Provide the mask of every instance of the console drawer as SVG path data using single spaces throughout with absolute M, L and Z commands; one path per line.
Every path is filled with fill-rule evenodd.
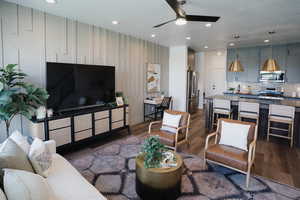
M 82 132 L 76 132 L 75 135 L 75 141 L 78 141 L 83 139 L 88 138 L 92 136 L 92 129 L 88 129 L 90 130 L 80 131 Z
M 67 127 L 71 125 L 71 121 L 70 118 L 66 118 L 62 119 L 54 120 L 49 121 L 49 130 L 57 129 L 60 128 Z
M 94 114 L 95 118 L 95 120 L 106 118 L 110 117 L 109 116 L 109 111 L 100 111 L 102 112 L 97 112 Z
M 97 135 L 102 133 L 110 131 L 109 130 L 109 119 L 107 118 L 108 119 L 104 119 L 96 121 L 95 122 L 95 134 Z
M 124 121 L 122 120 L 123 121 L 113 122 L 112 125 L 112 129 L 115 129 L 120 128 L 124 126 Z
M 59 147 L 57 146 L 62 146 L 62 145 L 71 143 L 71 128 L 69 127 L 66 128 L 58 129 L 50 131 L 49 132 L 49 138 L 56 141 L 56 146 Z
M 92 115 L 90 114 L 84 114 L 86 115 L 75 116 L 74 119 L 74 124 L 75 132 L 81 131 L 92 128 Z
M 123 107 L 121 108 L 113 109 L 112 112 L 112 122 L 114 122 L 119 121 L 124 119 L 124 109 Z

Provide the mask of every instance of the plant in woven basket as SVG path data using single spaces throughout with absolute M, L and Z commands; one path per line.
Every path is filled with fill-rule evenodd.
M 48 93 L 45 89 L 36 87 L 34 85 L 27 83 L 23 81 L 27 75 L 19 71 L 16 64 L 10 64 L 0 69 L 0 121 L 5 121 L 7 137 L 9 136 L 9 130 L 11 122 L 15 116 L 19 115 L 23 115 L 29 119 L 34 115 L 36 109 L 40 106 L 45 104 L 48 97 Z
M 163 153 L 166 149 L 164 145 L 160 143 L 159 138 L 158 136 L 150 136 L 145 140 L 143 145 L 142 148 L 142 153 L 144 153 L 144 164 L 145 168 L 157 168 L 161 167 L 161 161 L 163 157 Z

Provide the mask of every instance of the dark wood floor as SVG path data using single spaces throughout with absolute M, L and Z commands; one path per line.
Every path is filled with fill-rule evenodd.
M 290 148 L 287 143 L 275 141 L 272 142 L 268 142 L 264 140 L 259 140 L 257 144 L 255 166 L 252 172 L 256 175 L 268 178 L 278 182 L 286 184 L 300 188 L 300 148 Z M 194 154 L 203 157 L 203 152 L 206 135 L 209 133 L 205 131 L 204 124 L 204 118 L 201 110 L 191 116 L 191 130 L 190 134 L 191 138 L 191 144 L 189 148 L 187 146 L 183 146 L 178 150 L 184 152 Z M 131 132 L 136 135 L 141 134 L 147 132 L 148 126 L 149 123 L 141 123 L 143 124 L 136 125 L 131 128 Z

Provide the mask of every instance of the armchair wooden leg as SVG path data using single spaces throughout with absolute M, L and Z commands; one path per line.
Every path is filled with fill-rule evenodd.
M 251 165 L 249 168 L 248 166 L 248 170 L 246 176 L 246 188 L 250 187 L 249 186 L 250 180 L 251 169 Z

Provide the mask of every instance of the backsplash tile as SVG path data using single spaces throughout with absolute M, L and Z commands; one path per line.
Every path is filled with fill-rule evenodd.
M 299 98 L 300 96 L 300 83 L 298 84 L 280 83 L 256 83 L 238 82 L 227 82 L 228 89 L 231 88 L 237 88 L 239 84 L 241 87 L 241 92 L 243 92 L 247 91 L 247 90 L 250 85 L 251 91 L 251 93 L 255 94 L 262 90 L 266 89 L 267 88 L 277 88 L 278 91 L 284 91 L 284 95 L 287 96 L 293 96 L 293 92 L 296 92 L 296 94 Z

